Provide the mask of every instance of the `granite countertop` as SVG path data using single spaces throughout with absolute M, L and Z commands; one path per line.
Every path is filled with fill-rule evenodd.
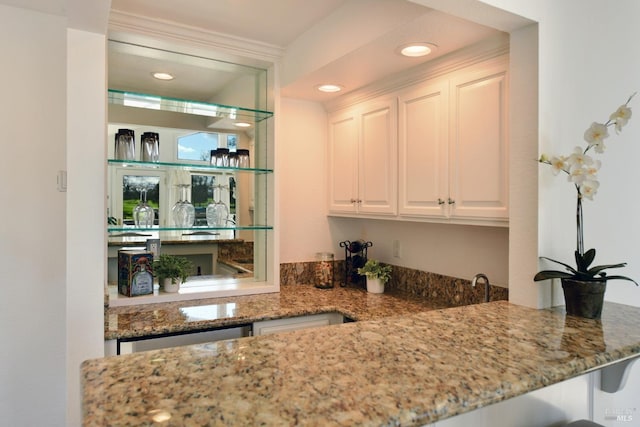
M 90 360 L 82 364 L 83 418 L 85 426 L 122 425 L 148 425 L 164 420 L 162 426 L 239 425 L 377 426 L 382 425 L 419 426 L 526 393 L 640 354 L 640 309 L 606 302 L 601 321 L 564 316 L 564 310 L 537 310 L 498 301 L 489 303 L 415 313 L 273 335 L 252 337 Z
M 413 313 L 447 307 L 445 303 L 429 301 L 424 298 L 396 292 L 380 294 L 371 294 L 360 288 L 344 287 L 337 287 L 330 289 L 318 289 L 310 285 L 281 285 L 279 293 L 205 299 L 166 303 L 146 304 L 105 308 L 105 339 L 129 338 L 207 329 L 252 323 L 256 321 L 332 312 L 338 312 L 354 320 L 360 321 Z M 189 315 L 196 311 L 198 315 Z

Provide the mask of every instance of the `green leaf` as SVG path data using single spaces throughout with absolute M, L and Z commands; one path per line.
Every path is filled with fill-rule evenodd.
M 613 268 L 619 268 L 624 267 L 628 264 L 624 263 L 619 263 L 617 264 L 611 264 L 607 265 L 595 266 L 588 270 L 589 275 L 590 274 L 595 275 L 606 269 Z
M 571 278 L 575 275 L 568 273 L 564 272 L 555 270 L 545 270 L 537 273 L 534 277 L 534 281 L 538 281 L 557 278 Z
M 571 266 L 562 262 L 546 257 L 542 256 L 541 258 L 548 260 L 566 267 L 566 269 L 570 271 L 575 274 L 576 274 L 579 272 Z
M 575 251 L 576 264 L 578 268 L 578 271 L 586 271 L 595 258 L 596 250 L 592 248 L 587 251 L 584 255 L 580 255 L 578 251 Z
M 637 282 L 634 280 L 628 277 L 619 275 L 614 275 L 612 276 L 606 276 L 606 279 L 607 281 L 612 280 L 624 280 L 633 282 L 636 286 L 639 286 Z

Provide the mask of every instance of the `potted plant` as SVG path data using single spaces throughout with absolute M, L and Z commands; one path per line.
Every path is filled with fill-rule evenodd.
M 575 187 L 577 199 L 576 220 L 577 232 L 575 256 L 576 267 L 547 257 L 542 258 L 565 267 L 566 271 L 552 270 L 544 270 L 537 273 L 534 278 L 535 281 L 560 278 L 562 283 L 567 314 L 596 319 L 600 318 L 604 299 L 604 294 L 608 280 L 618 279 L 630 281 L 638 285 L 632 278 L 619 275 L 608 275 L 604 270 L 625 267 L 626 263 L 591 266 L 596 256 L 596 249 L 584 250 L 583 223 L 583 199 L 593 200 L 599 186 L 597 175 L 601 162 L 590 157 L 587 153 L 592 150 L 600 154 L 604 151 L 604 139 L 608 137 L 608 128 L 613 126 L 618 134 L 632 115 L 629 104 L 635 93 L 613 113 L 605 123 L 594 123 L 585 131 L 584 138 L 588 145 L 583 149 L 577 146 L 571 155 L 549 157 L 544 154 L 540 157 L 539 162 L 551 166 L 554 174 L 564 173 L 568 176 L 568 180 Z
M 155 275 L 158 276 L 160 284 L 163 286 L 165 292 L 178 292 L 181 283 L 185 282 L 187 278 L 191 273 L 194 265 L 188 259 L 184 257 L 165 254 L 161 254 L 158 259 L 154 260 L 153 265 Z
M 383 293 L 385 283 L 390 279 L 391 275 L 392 267 L 388 265 L 383 265 L 375 260 L 369 259 L 363 267 L 357 269 L 357 272 L 361 275 L 366 276 L 367 291 L 373 293 Z

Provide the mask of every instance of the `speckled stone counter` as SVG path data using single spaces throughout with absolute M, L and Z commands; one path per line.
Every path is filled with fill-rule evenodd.
M 83 417 L 85 426 L 126 425 L 198 426 L 206 425 L 325 426 L 372 426 L 389 425 L 418 426 L 504 400 L 602 367 L 610 363 L 640 354 L 640 309 L 607 302 L 601 321 L 565 317 L 564 310 L 535 310 L 499 301 L 490 303 L 430 311 L 273 335 L 246 338 L 86 361 L 82 366 Z
M 407 314 L 447 307 L 447 303 L 430 301 L 423 297 L 409 295 L 405 293 L 395 292 L 381 294 L 371 294 L 360 288 L 338 287 L 331 289 L 318 289 L 311 285 L 282 285 L 279 293 L 262 294 L 245 296 L 217 298 L 167 303 L 137 305 L 133 306 L 108 308 L 105 312 L 105 339 L 128 338 L 200 330 L 246 324 L 262 320 L 332 312 L 339 312 L 349 318 L 360 321 Z M 199 317 L 190 316 L 189 311 L 198 311 Z M 230 310 L 226 309 L 232 303 L 232 316 L 226 315 Z M 198 306 L 200 310 L 190 310 Z

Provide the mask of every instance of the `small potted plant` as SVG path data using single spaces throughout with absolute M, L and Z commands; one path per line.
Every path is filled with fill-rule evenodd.
M 369 259 L 365 264 L 365 265 L 357 270 L 360 275 L 366 275 L 367 291 L 371 293 L 383 293 L 385 283 L 390 279 L 391 275 L 392 267 L 388 265 L 382 265 L 377 260 Z
M 181 283 L 185 282 L 191 273 L 194 265 L 185 257 L 161 254 L 158 259 L 154 260 L 153 265 L 155 275 L 159 277 L 159 282 L 163 287 L 165 292 L 169 292 L 173 293 L 178 292 Z

